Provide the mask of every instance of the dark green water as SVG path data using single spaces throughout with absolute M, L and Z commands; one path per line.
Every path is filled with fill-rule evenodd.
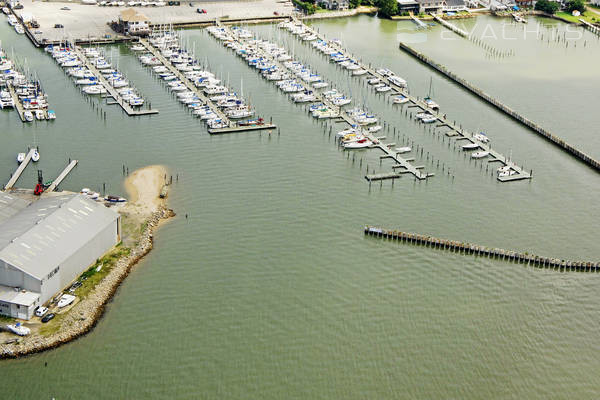
M 501 185 L 482 167 L 418 125 L 304 44 L 268 25 L 250 28 L 285 44 L 327 77 L 450 168 L 450 178 L 423 156 L 419 162 L 438 175 L 426 183 L 415 183 L 411 178 L 369 187 L 364 179 L 365 167 L 387 172 L 389 164 L 380 165 L 377 152 L 358 152 L 354 160 L 338 149 L 325 130 L 250 68 L 202 31 L 185 31 L 185 35 L 209 60 L 212 70 L 239 89 L 241 84 L 257 110 L 281 126 L 281 134 L 251 133 L 211 137 L 201 122 L 192 118 L 124 47 L 113 47 L 120 68 L 161 114 L 147 118 L 129 118 L 113 106 L 101 106 L 108 113 L 105 123 L 49 57 L 0 23 L 2 46 L 15 49 L 40 76 L 59 119 L 52 123 L 23 126 L 15 112 L 0 112 L 0 168 L 7 176 L 15 167 L 15 154 L 37 139 L 43 155 L 39 164 L 48 178 L 57 174 L 71 156 L 81 163 L 62 187 L 69 190 L 106 185 L 111 193 L 123 194 L 121 165 L 133 168 L 162 162 L 179 178 L 170 195 L 170 204 L 180 216 L 159 230 L 153 251 L 126 280 L 92 333 L 59 349 L 0 364 L 6 398 L 24 399 L 53 398 L 327 399 L 404 398 L 597 398 L 600 305 L 597 274 L 563 273 L 365 238 L 361 227 L 367 223 L 551 256 L 594 260 L 598 258 L 598 174 L 397 50 L 396 24 L 363 17 L 314 23 L 323 31 L 341 32 L 348 47 L 370 62 L 388 66 L 410 81 L 411 93 L 425 95 L 432 75 L 437 99 L 449 116 L 472 130 L 485 129 L 498 149 L 512 150 L 513 158 L 534 171 L 534 180 Z M 571 123 L 569 116 L 528 115 L 524 106 L 535 107 L 542 84 L 536 79 L 507 88 L 472 65 L 463 75 L 495 90 L 515 93 L 524 114 L 552 129 Z M 596 114 L 579 115 L 578 132 L 569 132 L 598 153 L 594 131 Z M 33 187 L 36 171 L 30 167 L 18 186 Z M 442 56 L 454 53 L 424 43 L 419 49 Z M 556 56 L 556 61 L 573 70 L 577 59 Z M 578 103 L 564 102 L 568 114 L 578 113 Z M 464 57 L 477 57 L 475 49 L 463 48 Z M 600 86 L 592 76 L 588 81 L 597 94 Z M 530 41 L 531 50 L 543 51 L 543 45 Z M 495 64 L 481 53 L 479 63 Z

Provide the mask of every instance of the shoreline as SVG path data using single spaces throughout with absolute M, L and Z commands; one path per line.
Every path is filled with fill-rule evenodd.
M 122 213 L 123 218 L 137 219 L 143 223 L 144 229 L 139 235 L 133 235 L 128 239 L 133 240 L 137 243 L 130 248 L 130 252 L 117 260 L 112 268 L 92 290 L 86 297 L 80 298 L 78 303 L 65 313 L 65 318 L 60 323 L 60 327 L 57 331 L 46 337 L 38 333 L 34 333 L 10 344 L 0 344 L 0 360 L 17 358 L 53 349 L 72 341 L 90 332 L 104 314 L 107 304 L 112 298 L 123 281 L 142 258 L 150 252 L 153 247 L 154 233 L 162 223 L 175 216 L 174 211 L 168 208 L 165 201 L 157 198 L 163 185 L 156 185 L 157 182 L 161 182 L 166 169 L 161 166 L 151 166 L 134 171 L 126 180 L 125 185 L 133 200 Z M 140 208 L 145 211 L 144 215 L 135 212 Z M 148 185 L 148 179 L 154 180 L 155 185 Z M 150 204 L 154 205 L 153 209 L 148 208 Z

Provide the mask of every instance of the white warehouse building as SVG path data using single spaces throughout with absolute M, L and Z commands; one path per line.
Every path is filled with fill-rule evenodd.
M 78 194 L 63 194 L 45 197 L 31 203 L 2 192 L 0 198 L 0 313 L 17 318 L 30 319 L 36 307 L 45 303 L 67 286 L 100 257 L 121 240 L 121 222 L 119 214 L 99 203 Z

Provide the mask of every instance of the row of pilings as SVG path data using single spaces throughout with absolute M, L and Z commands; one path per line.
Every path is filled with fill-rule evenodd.
M 596 272 L 600 266 L 600 262 L 596 262 L 574 261 L 541 256 L 497 248 L 492 248 L 465 242 L 442 239 L 430 236 L 393 230 L 388 230 L 372 226 L 365 226 L 364 230 L 365 235 L 403 242 L 462 253 L 527 264 L 540 267 L 557 268 L 568 270 L 587 272 Z
M 511 117 L 554 144 L 560 147 L 598 171 L 600 171 L 600 162 L 592 157 L 571 145 L 559 137 L 553 134 L 536 123 L 522 116 L 514 110 L 503 103 L 495 99 L 472 84 L 450 71 L 444 66 L 437 63 L 404 43 L 400 42 L 400 49 L 406 52 L 452 80 Z

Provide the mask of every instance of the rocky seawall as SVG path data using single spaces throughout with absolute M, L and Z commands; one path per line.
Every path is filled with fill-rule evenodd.
M 59 331 L 49 336 L 42 336 L 36 333 L 23 338 L 16 343 L 0 344 L 0 359 L 15 358 L 51 349 L 73 340 L 91 331 L 104 312 L 105 306 L 115 293 L 119 286 L 139 260 L 149 253 L 153 246 L 153 235 L 160 222 L 176 215 L 173 211 L 165 206 L 161 206 L 148 218 L 146 227 L 141 234 L 137 245 L 133 247 L 129 255 L 118 260 L 113 268 L 87 297 L 75 305 L 67 314 L 62 322 Z

